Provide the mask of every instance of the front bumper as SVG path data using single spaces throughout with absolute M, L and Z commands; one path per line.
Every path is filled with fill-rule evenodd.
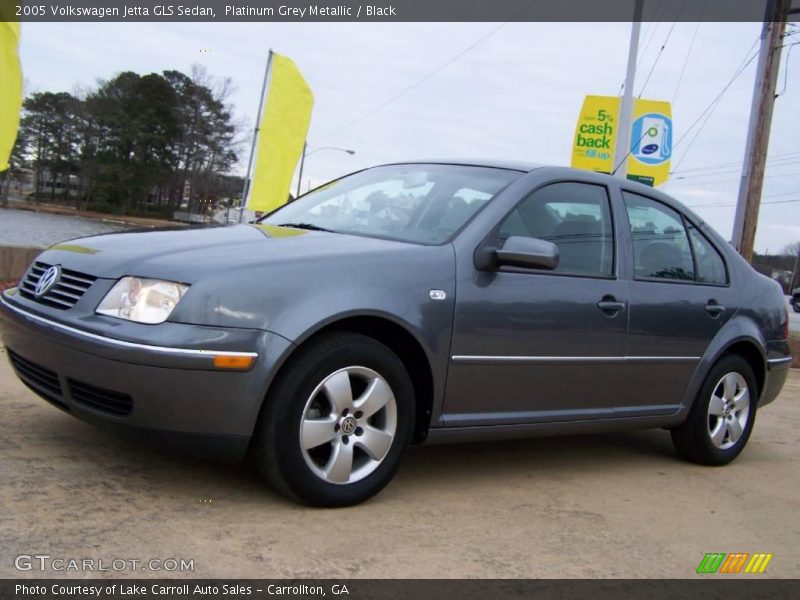
M 245 453 L 275 367 L 289 350 L 291 343 L 280 336 L 266 332 L 246 329 L 229 329 L 173 323 L 152 326 L 160 345 L 124 340 L 126 324 L 119 324 L 119 336 L 112 337 L 91 332 L 75 324 L 59 322 L 14 301 L 14 290 L 0 295 L 0 327 L 3 341 L 16 374 L 28 387 L 58 407 L 85 421 L 110 427 L 123 434 L 139 437 L 189 453 L 234 462 Z M 214 367 L 214 356 L 221 355 L 255 355 L 254 365 L 247 371 L 220 370 Z M 131 325 L 129 331 L 141 332 L 141 326 Z M 175 345 L 164 345 L 167 339 L 177 340 Z

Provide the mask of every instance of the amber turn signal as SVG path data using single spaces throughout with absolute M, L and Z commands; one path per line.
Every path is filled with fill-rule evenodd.
M 214 364 L 215 368 L 222 369 L 242 370 L 250 368 L 254 362 L 254 358 L 251 356 L 242 356 L 218 355 L 214 357 Z

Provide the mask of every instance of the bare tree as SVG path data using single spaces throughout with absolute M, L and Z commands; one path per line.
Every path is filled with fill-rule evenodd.
M 800 241 L 798 241 L 787 245 L 783 248 L 782 253 L 783 255 L 796 256 L 800 255 Z

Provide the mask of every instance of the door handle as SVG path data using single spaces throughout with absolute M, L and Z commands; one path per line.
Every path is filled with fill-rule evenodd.
M 713 318 L 717 318 L 721 315 L 726 311 L 726 307 L 718 304 L 716 300 L 710 299 L 705 307 L 706 312 Z
M 617 301 L 613 296 L 604 296 L 602 300 L 597 303 L 597 307 L 601 310 L 605 312 L 611 312 L 616 313 L 625 309 L 626 305 L 624 302 Z

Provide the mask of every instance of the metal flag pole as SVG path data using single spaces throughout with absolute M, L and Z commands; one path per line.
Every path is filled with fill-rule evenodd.
M 250 188 L 250 178 L 253 166 L 260 129 L 260 122 L 264 104 L 266 100 L 265 96 L 272 63 L 273 51 L 269 49 L 267 63 L 261 91 L 261 99 L 258 110 L 256 119 L 254 132 L 246 174 L 243 185 L 242 196 L 242 205 L 239 214 L 239 224 L 243 219 L 243 215 L 248 203 L 248 196 Z
M 295 199 L 301 195 L 301 184 L 304 166 L 304 162 L 306 157 L 307 147 L 307 142 L 304 142 L 303 150 L 299 167 L 299 172 L 297 186 L 297 190 L 296 194 Z
M 637 61 L 638 48 L 643 9 L 643 0 L 636 0 L 632 22 L 631 36 L 624 89 L 617 126 L 617 138 L 612 175 L 625 179 L 627 175 L 626 161 L 629 153 L 633 108 L 633 90 Z

